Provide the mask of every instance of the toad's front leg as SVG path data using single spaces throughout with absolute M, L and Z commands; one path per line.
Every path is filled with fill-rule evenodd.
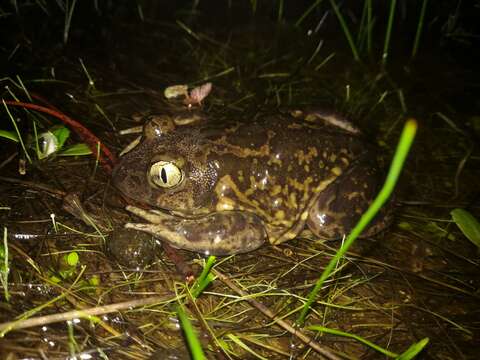
M 124 227 L 146 232 L 159 237 L 174 247 L 207 254 L 218 255 L 227 255 L 252 251 L 258 248 L 265 242 L 267 235 L 263 223 L 259 217 L 252 213 L 239 211 L 229 211 L 219 212 L 196 218 L 184 218 L 155 211 L 148 211 L 132 206 L 126 206 L 128 211 L 150 222 L 151 223 L 127 223 Z

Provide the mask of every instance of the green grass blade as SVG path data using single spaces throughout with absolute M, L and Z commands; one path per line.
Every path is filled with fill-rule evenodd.
M 18 75 L 16 75 L 16 76 L 18 83 L 25 94 L 29 100 L 31 103 L 32 101 L 32 99 L 29 92 L 25 86 L 20 76 Z
M 429 338 L 425 338 L 412 345 L 403 353 L 396 358 L 396 360 L 410 360 L 414 358 L 419 352 L 423 350 L 423 349 L 429 342 Z
M 251 8 L 253 16 L 254 15 L 256 14 L 257 6 L 258 5 L 256 0 L 250 0 Z
M 199 340 L 195 333 L 192 325 L 185 313 L 184 309 L 181 305 L 177 305 L 176 311 L 186 338 L 186 341 L 190 350 L 193 360 L 202 360 L 206 359 Z
M 14 141 L 15 142 L 19 142 L 19 138 L 17 134 L 15 132 L 11 131 L 4 130 L 0 130 L 0 138 L 3 138 Z
M 413 119 L 408 119 L 404 127 L 398 144 L 386 179 L 382 189 L 347 237 L 344 243 L 333 258 L 330 261 L 317 281 L 314 288 L 310 293 L 298 319 L 296 323 L 303 324 L 309 310 L 324 282 L 329 276 L 333 270 L 336 264 L 345 253 L 355 240 L 367 226 L 388 199 L 392 193 L 412 144 L 417 130 L 417 122 Z
M 279 0 L 278 5 L 277 18 L 277 22 L 281 22 L 283 18 L 284 8 L 284 0 Z
M 370 54 L 371 53 L 372 45 L 372 36 L 373 26 L 372 7 L 372 0 L 367 0 L 367 49 L 367 53 Z
M 458 208 L 451 211 L 450 213 L 454 222 L 455 222 L 465 236 L 475 245 L 480 249 L 480 223 L 469 211 L 462 209 Z
M 389 351 L 379 346 L 360 336 L 353 334 L 334 329 L 327 328 L 323 326 L 316 325 L 306 327 L 309 330 L 318 331 L 340 336 L 351 338 L 356 340 L 364 344 L 381 353 L 386 356 L 394 358 L 398 356 L 398 354 Z
M 343 31 L 346 37 L 350 47 L 355 60 L 355 61 L 359 61 L 360 59 L 357 49 L 350 32 L 344 18 L 343 17 L 337 5 L 334 0 L 330 0 L 331 5 L 339 21 Z
M 95 90 L 95 82 L 93 78 L 90 74 L 82 58 L 79 58 L 79 61 L 83 71 L 88 80 L 89 90 Z
M 372 31 L 373 27 L 372 12 L 372 0 L 365 0 L 364 3 L 361 19 L 357 36 L 357 45 L 359 49 L 364 50 L 366 45 L 367 54 L 370 54 L 372 46 Z
M 84 143 L 80 143 L 78 144 L 72 145 L 64 148 L 64 150 L 58 153 L 58 155 L 63 156 L 79 156 L 90 155 L 92 152 L 90 148 L 85 144 Z
M 422 6 L 421 10 L 418 24 L 413 47 L 411 57 L 413 58 L 415 57 L 418 50 L 419 43 L 420 41 L 420 37 L 423 29 L 424 19 L 426 11 L 428 0 L 423 0 Z
M 295 23 L 295 26 L 298 27 L 313 10 L 318 6 L 319 6 L 322 1 L 323 0 L 317 0 L 307 9 Z
M 19 141 L 24 152 L 25 156 L 29 163 L 33 163 L 32 162 L 31 158 L 27 150 L 24 142 L 22 138 L 16 122 L 11 113 L 4 99 L 2 101 L 5 109 L 13 125 Z
M 396 0 L 391 0 L 390 5 L 389 17 L 387 27 L 382 57 L 382 65 L 385 66 L 387 62 L 388 54 L 390 43 L 391 34 L 392 30 L 395 13 L 396 5 Z
M 240 347 L 246 351 L 250 353 L 257 359 L 264 360 L 268 360 L 268 358 L 266 358 L 257 353 L 248 346 L 240 339 L 234 335 L 232 334 L 228 334 L 227 337 Z
M 214 276 L 210 272 L 210 271 L 216 260 L 216 256 L 209 256 L 206 262 L 202 272 L 193 285 L 191 291 L 192 297 L 197 298 L 208 285 L 214 280 Z
M 73 15 L 77 0 L 72 0 L 70 1 L 68 0 L 64 3 L 66 4 L 65 11 L 65 22 L 64 24 L 63 39 L 65 45 L 68 41 L 69 34 L 71 26 L 72 20 Z
M 182 29 L 188 34 L 194 38 L 198 41 L 200 41 L 201 40 L 199 36 L 191 29 L 185 24 L 182 21 L 178 20 L 176 22 L 178 26 Z
M 38 159 L 42 158 L 41 157 L 41 152 L 40 148 L 39 139 L 37 128 L 36 121 L 32 121 L 32 125 L 34 134 L 34 137 L 35 151 Z
M 327 328 L 323 326 L 317 325 L 307 327 L 308 330 L 318 331 L 340 336 L 351 338 L 356 340 L 366 345 L 388 357 L 394 358 L 397 360 L 409 360 L 414 358 L 429 342 L 429 338 L 425 338 L 416 343 L 412 344 L 405 352 L 400 355 L 383 348 L 358 335 L 349 333 L 334 329 Z
M 363 40 L 367 30 L 366 20 L 367 18 L 367 8 L 368 2 L 364 1 L 360 22 L 356 39 L 356 42 L 360 49 L 362 48 Z

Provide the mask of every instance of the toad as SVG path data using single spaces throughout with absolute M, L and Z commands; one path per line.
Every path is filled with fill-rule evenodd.
M 142 139 L 136 147 L 124 156 L 114 170 L 113 184 L 127 197 L 150 206 L 150 210 L 128 205 L 127 210 L 148 222 L 144 223 L 127 223 L 125 227 L 151 233 L 175 247 L 207 254 L 225 255 L 252 251 L 266 242 L 276 245 L 294 238 L 307 226 L 316 236 L 331 239 L 340 238 L 349 232 L 372 201 L 377 192 L 382 179 L 372 147 L 363 139 L 358 128 L 337 114 L 318 111 L 306 113 L 298 111 L 261 117 L 248 121 L 216 121 L 192 112 L 186 115 L 152 115 L 144 126 Z M 379 215 L 365 232 L 364 236 L 373 235 L 386 227 L 389 214 L 384 212 Z

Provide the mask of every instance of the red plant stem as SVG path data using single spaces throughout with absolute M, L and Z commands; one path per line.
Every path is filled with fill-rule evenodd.
M 17 106 L 45 113 L 55 117 L 72 128 L 75 132 L 88 146 L 94 155 L 97 153 L 98 146 L 100 146 L 100 154 L 99 161 L 106 172 L 111 173 L 113 168 L 117 161 L 116 157 L 109 150 L 92 132 L 77 121 L 69 117 L 60 111 L 51 109 L 46 107 L 34 104 L 14 101 L 4 100 L 5 104 L 13 106 Z
M 57 107 L 52 104 L 42 96 L 32 92 L 29 92 L 30 97 L 36 100 L 37 100 L 45 105 L 49 108 L 55 111 L 62 112 Z

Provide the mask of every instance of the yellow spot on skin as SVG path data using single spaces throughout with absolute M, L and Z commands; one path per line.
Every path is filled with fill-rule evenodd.
M 179 168 L 183 168 L 185 166 L 186 162 L 187 161 L 183 158 L 177 158 L 175 162 L 175 163 Z
M 300 124 L 296 123 L 292 123 L 287 126 L 290 129 L 300 129 L 303 127 Z
M 272 208 L 277 208 L 281 206 L 283 202 L 283 199 L 281 198 L 277 198 L 273 201 L 272 206 Z
M 332 162 L 335 162 L 337 157 L 336 156 L 335 154 L 331 154 L 330 157 L 330 159 L 328 159 Z
M 262 145 L 255 149 L 247 148 L 243 146 L 239 146 L 230 144 L 227 140 L 227 136 L 223 136 L 217 140 L 217 144 L 226 146 L 224 150 L 218 150 L 214 151 L 219 155 L 228 154 L 234 155 L 240 158 L 244 158 L 251 157 L 253 158 L 253 163 L 256 164 L 257 158 L 270 155 L 270 147 L 268 141 L 274 136 L 269 133 L 269 138 L 266 144 Z M 232 130 L 232 133 L 236 131 Z
M 223 197 L 218 203 L 216 206 L 216 211 L 228 211 L 233 210 L 235 206 L 235 202 L 231 199 L 226 197 Z
M 300 192 L 308 192 L 310 183 L 312 183 L 313 179 L 311 176 L 307 177 L 303 183 L 300 183 L 298 180 L 291 178 L 288 179 L 288 185 L 290 185 L 294 189 Z
M 299 150 L 294 153 L 294 155 L 297 159 L 300 166 L 304 164 L 309 164 L 312 160 L 318 156 L 317 148 L 313 147 L 309 147 L 307 152 L 306 154 L 303 150 Z
M 357 197 L 358 195 L 359 197 L 359 193 L 357 192 L 353 192 L 347 195 L 347 197 L 348 200 L 351 200 Z
M 327 187 L 334 179 L 328 179 L 321 182 L 315 187 L 313 191 L 316 193 L 318 193 L 326 189 Z
M 298 150 L 294 153 L 294 157 L 298 160 L 298 164 L 301 165 L 302 165 L 303 161 L 303 150 Z
M 318 156 L 318 152 L 316 148 L 314 147 L 309 147 L 308 150 L 307 157 L 307 162 L 310 162 L 312 159 L 317 157 Z
M 274 196 L 278 195 L 281 191 L 282 189 L 280 185 L 275 185 L 271 188 L 270 193 L 271 194 L 269 195 Z
M 297 207 L 297 197 L 295 192 L 293 192 L 289 194 L 288 200 L 288 204 L 287 204 L 289 208 L 296 209 Z
M 307 165 L 305 165 L 304 168 L 305 172 L 309 172 L 310 170 L 309 166 Z
M 333 167 L 331 170 L 331 172 L 337 176 L 341 175 L 342 173 L 342 169 L 338 167 Z
M 285 212 L 282 210 L 280 210 L 275 213 L 275 218 L 279 220 L 283 220 L 285 217 Z
M 280 154 L 276 153 L 278 154 L 271 154 L 274 155 L 270 157 L 268 161 L 268 165 L 277 165 L 281 167 L 282 166 L 282 162 L 280 158 Z
M 216 206 L 217 211 L 228 210 L 234 210 L 241 207 L 250 211 L 252 211 L 267 221 L 271 221 L 272 216 L 267 213 L 258 203 L 260 202 L 249 199 L 245 192 L 242 192 L 234 182 L 230 175 L 226 175 L 220 178 L 215 188 L 215 193 L 218 199 Z M 227 193 L 231 197 L 226 197 Z
M 301 220 L 303 221 L 307 220 L 308 216 L 308 212 L 303 212 L 301 215 Z

